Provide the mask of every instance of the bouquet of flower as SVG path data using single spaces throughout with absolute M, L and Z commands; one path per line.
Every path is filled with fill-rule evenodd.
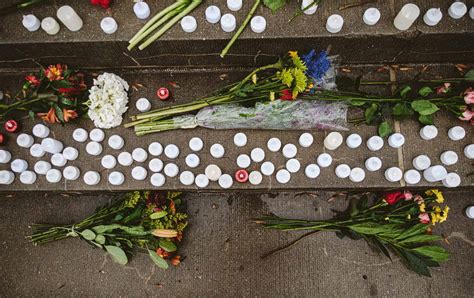
M 407 267 L 421 275 L 430 276 L 429 267 L 435 267 L 449 258 L 449 253 L 442 247 L 432 242 L 442 240 L 440 236 L 432 234 L 432 228 L 435 224 L 445 222 L 448 216 L 449 206 L 440 206 L 444 201 L 442 193 L 437 190 L 430 190 L 421 195 L 414 195 L 409 192 L 397 192 L 391 193 L 369 205 L 368 195 L 364 195 L 360 200 L 351 200 L 348 210 L 339 214 L 335 219 L 313 221 L 281 218 L 272 216 L 259 219 L 256 222 L 269 229 L 275 229 L 287 231 L 306 230 L 314 232 L 331 231 L 341 238 L 347 237 L 354 240 L 363 239 L 374 249 L 391 258 L 389 250 L 399 256 Z
M 65 123 L 82 115 L 85 111 L 83 104 L 86 97 L 87 86 L 84 82 L 84 74 L 75 70 L 71 70 L 65 65 L 58 64 L 56 65 L 50 65 L 47 69 L 41 68 L 39 73 L 27 75 L 21 91 L 17 94 L 15 103 L 9 104 L 0 104 L 0 118 L 3 118 L 10 113 L 14 111 L 29 111 L 30 116 L 34 118 L 36 114 L 48 123 Z
M 129 84 L 120 77 L 112 73 L 103 73 L 96 79 L 94 79 L 93 87 L 89 91 L 89 101 L 85 104 L 89 107 L 88 114 L 89 118 L 93 121 L 95 126 L 101 128 L 107 128 L 105 129 L 116 127 L 122 123 L 122 116 L 127 110 Z
M 129 258 L 136 251 L 147 252 L 154 263 L 161 268 L 168 268 L 167 258 L 171 264 L 176 265 L 180 264 L 180 257 L 177 253 L 177 245 L 181 240 L 187 224 L 187 214 L 176 211 L 181 202 L 179 198 L 180 193 L 162 193 L 136 192 L 128 193 L 125 197 L 98 209 L 96 213 L 75 224 L 58 226 L 46 224 L 36 224 L 32 226 L 33 234 L 28 237 L 35 245 L 39 245 L 71 237 L 78 237 L 95 247 L 105 250 L 115 262 L 124 265 L 128 263 Z

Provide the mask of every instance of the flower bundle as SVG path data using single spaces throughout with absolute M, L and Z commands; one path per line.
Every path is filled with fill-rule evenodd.
M 86 97 L 86 93 L 87 87 L 84 81 L 84 74 L 78 71 L 68 69 L 67 65 L 56 64 L 58 65 L 51 65 L 47 68 L 41 68 L 39 73 L 27 75 L 23 84 L 22 89 L 17 95 L 14 103 L 7 105 L 4 104 L 0 105 L 0 118 L 3 118 L 10 113 L 14 111 L 29 111 L 30 116 L 33 118 L 37 115 L 50 124 L 57 123 L 63 124 L 82 115 L 85 111 L 83 104 Z
M 39 245 L 71 237 L 78 237 L 95 247 L 105 250 L 115 262 L 124 265 L 128 263 L 129 257 L 137 251 L 147 252 L 149 256 L 156 265 L 164 269 L 168 268 L 168 259 L 172 265 L 179 265 L 180 257 L 177 253 L 177 245 L 181 240 L 187 224 L 187 214 L 176 211 L 180 204 L 179 193 L 161 193 L 139 192 L 130 192 L 124 197 L 98 209 L 96 213 L 75 224 L 57 226 L 46 224 L 36 224 L 32 226 L 33 234 L 28 237 L 33 244 Z
M 259 219 L 255 221 L 268 229 L 276 229 L 286 231 L 306 230 L 315 232 L 324 231 L 335 232 L 338 237 L 342 238 L 347 237 L 354 240 L 364 239 L 373 249 L 391 258 L 390 251 L 400 257 L 406 267 L 421 275 L 430 276 L 429 267 L 435 267 L 449 258 L 449 253 L 442 247 L 433 243 L 442 239 L 440 236 L 432 234 L 432 228 L 435 224 L 445 222 L 448 216 L 449 206 L 440 206 L 444 201 L 442 193 L 437 190 L 429 190 L 421 195 L 415 195 L 409 192 L 396 192 L 388 194 L 369 205 L 369 198 L 366 194 L 360 199 L 351 199 L 348 210 L 339 214 L 335 219 L 313 221 L 281 218 L 272 216 Z
M 120 77 L 112 73 L 103 73 L 94 79 L 93 86 L 89 91 L 89 101 L 85 104 L 89 107 L 88 114 L 89 118 L 93 121 L 95 126 L 97 127 L 106 129 L 116 127 L 122 123 L 122 116 L 127 110 L 129 84 Z

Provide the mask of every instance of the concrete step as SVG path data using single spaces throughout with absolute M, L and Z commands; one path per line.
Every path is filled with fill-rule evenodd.
M 61 62 L 73 65 L 102 68 L 107 67 L 163 67 L 252 66 L 266 64 L 289 50 L 325 49 L 331 44 L 333 53 L 339 54 L 344 63 L 386 63 L 473 62 L 473 49 L 469 41 L 474 37 L 473 20 L 466 16 L 460 20 L 453 20 L 446 13 L 451 2 L 441 0 L 421 1 L 417 2 L 423 13 L 430 7 L 441 7 L 445 16 L 438 26 L 430 27 L 424 24 L 420 17 L 415 26 L 406 32 L 399 32 L 393 25 L 393 19 L 405 2 L 400 0 L 368 4 L 339 11 L 348 1 L 324 1 L 315 15 L 298 17 L 293 23 L 288 24 L 288 19 L 298 8 L 299 2 L 293 0 L 282 10 L 274 14 L 264 7 L 256 12 L 267 19 L 267 30 L 259 35 L 247 29 L 225 59 L 220 59 L 219 54 L 233 34 L 221 31 L 219 24 L 211 25 L 205 21 L 204 10 L 210 3 L 205 2 L 191 14 L 198 19 L 198 30 L 191 34 L 183 32 L 179 24 L 173 28 L 158 41 L 144 51 L 127 51 L 128 40 L 145 24 L 134 16 L 131 1 L 115 1 L 110 11 L 106 11 L 99 7 L 93 7 L 85 0 L 57 0 L 54 5 L 35 6 L 19 13 L 11 14 L 0 19 L 0 68 L 33 67 L 38 63 L 47 64 Z M 84 28 L 78 32 L 70 32 L 63 26 L 58 35 L 50 36 L 41 30 L 33 33 L 28 32 L 21 25 L 22 14 L 32 13 L 41 18 L 55 15 L 58 7 L 66 3 L 75 8 L 84 21 Z M 329 34 L 325 28 L 327 16 L 339 12 L 345 19 L 344 29 L 338 34 Z M 381 9 L 382 19 L 376 26 L 367 26 L 362 21 L 363 11 L 372 5 Z M 101 31 L 99 24 L 102 18 L 111 15 L 118 21 L 119 29 L 115 34 L 107 35 Z M 150 1 L 152 14 L 157 12 L 173 2 L 173 0 L 160 1 Z M 235 14 L 238 22 L 242 22 L 253 1 L 244 1 L 244 7 Z M 223 0 L 214 2 L 225 13 L 229 12 Z M 4 6 L 17 0 L 7 0 L 1 2 Z
M 404 184 L 386 182 L 382 171 L 367 174 L 366 180 L 362 183 L 353 183 L 346 179 L 337 179 L 333 171 L 337 164 L 346 163 L 353 167 L 364 167 L 364 161 L 371 156 L 379 156 L 383 161 L 383 170 L 393 166 L 399 166 L 407 170 L 412 168 L 412 159 L 419 154 L 427 154 L 434 163 L 439 163 L 439 155 L 446 150 L 455 150 L 460 158 L 458 164 L 448 167 L 449 171 L 457 172 L 462 178 L 462 187 L 472 187 L 474 183 L 471 173 L 470 161 L 463 156 L 463 148 L 473 140 L 472 130 L 469 125 L 465 125 L 450 115 L 440 114 L 435 120 L 440 132 L 435 142 L 421 140 L 418 132 L 421 126 L 414 119 L 400 122 L 400 132 L 406 136 L 406 144 L 402 150 L 396 150 L 386 145 L 383 150 L 375 153 L 362 146 L 357 149 L 349 149 L 344 145 L 331 154 L 335 160 L 332 166 L 322 170 L 321 175 L 315 180 L 307 179 L 304 174 L 304 168 L 311 163 L 315 163 L 316 156 L 324 151 L 323 140 L 327 132 L 317 131 L 312 132 L 315 139 L 313 146 L 307 149 L 300 148 L 298 156 L 302 169 L 292 176 L 290 183 L 282 185 L 276 182 L 275 176 L 265 177 L 261 185 L 255 186 L 235 182 L 231 190 L 253 190 L 257 191 L 272 190 L 339 189 L 375 189 L 400 187 Z M 119 127 L 107 131 L 105 135 L 119 134 L 127 141 L 124 150 L 130 152 L 137 147 L 147 148 L 152 141 L 159 141 L 164 145 L 172 143 L 179 145 L 181 153 L 176 162 L 181 171 L 190 170 L 196 175 L 204 172 L 206 166 L 213 163 L 217 164 L 224 172 L 233 176 L 237 168 L 235 161 L 239 154 L 249 154 L 253 148 L 260 147 L 265 149 L 267 156 L 266 160 L 272 161 L 277 168 L 283 168 L 286 161 L 281 152 L 273 154 L 266 149 L 266 141 L 272 137 L 279 137 L 284 144 L 289 143 L 297 144 L 301 131 L 278 131 L 246 130 L 249 141 L 246 147 L 239 149 L 232 142 L 235 130 L 220 130 L 198 129 L 166 132 L 136 138 L 132 130 Z M 144 86 L 131 94 L 130 108 L 125 117 L 136 114 L 135 102 L 138 98 L 145 97 L 151 99 L 153 108 L 191 101 L 221 86 L 234 82 L 245 75 L 248 71 L 227 69 L 185 70 L 163 70 L 157 69 L 135 70 L 129 69 L 116 72 L 133 85 L 138 83 Z M 115 169 L 124 172 L 127 181 L 121 186 L 114 187 L 107 183 L 108 172 L 101 167 L 100 158 L 105 154 L 116 155 L 120 154 L 104 145 L 105 150 L 100 157 L 94 158 L 85 154 L 85 144 L 79 144 L 71 139 L 72 131 L 78 126 L 83 127 L 90 131 L 93 127 L 92 121 L 83 119 L 76 125 L 56 126 L 52 127 L 53 135 L 67 146 L 74 146 L 80 150 L 80 156 L 78 160 L 68 163 L 80 167 L 82 174 L 92 169 L 101 173 L 102 180 L 97 186 L 85 186 L 81 179 L 73 182 L 47 183 L 45 177 L 39 177 L 37 183 L 29 186 L 23 185 L 17 179 L 11 186 L 0 186 L 1 191 L 64 191 L 135 190 L 152 188 L 149 179 L 142 181 L 134 181 L 131 176 L 131 168 L 119 166 Z M 404 79 L 412 78 L 425 68 L 420 78 L 453 77 L 459 76 L 454 65 L 430 65 L 426 68 L 420 65 L 409 65 L 392 71 L 392 76 L 398 76 Z M 361 66 L 344 66 L 344 75 L 351 77 L 362 75 L 364 80 L 390 80 L 390 71 L 380 71 L 380 65 L 365 65 Z M 190 139 L 195 136 L 201 137 L 205 142 L 203 151 L 198 154 L 201 159 L 201 165 L 195 169 L 187 169 L 184 158 L 190 151 L 187 145 Z M 0 81 L 4 82 L 4 88 L 11 90 L 18 90 L 23 73 L 2 71 L 0 75 Z M 180 86 L 171 90 L 175 99 L 171 102 L 161 102 L 155 99 L 156 88 L 169 85 L 171 81 Z M 6 148 L 13 153 L 14 158 L 26 158 L 31 168 L 37 159 L 31 157 L 27 149 L 18 150 L 13 137 Z M 377 133 L 377 127 L 363 125 L 350 127 L 349 131 L 343 133 L 344 137 L 357 131 L 366 140 Z M 446 130 L 455 125 L 463 125 L 467 132 L 466 138 L 458 142 L 449 141 Z M 185 190 L 200 190 L 195 186 L 183 186 L 177 178 L 169 178 L 162 189 Z M 226 149 L 225 157 L 221 159 L 213 159 L 208 152 L 213 143 L 221 143 Z M 390 88 L 383 86 L 372 86 L 367 90 L 381 94 L 389 94 Z M 34 122 L 25 120 L 23 132 L 29 132 L 38 119 Z M 422 180 L 418 187 L 440 187 L 441 183 L 432 184 Z M 211 183 L 208 188 L 200 191 L 217 191 L 221 190 L 217 183 Z M 248 170 L 260 170 L 260 164 L 253 164 Z M 0 169 L 6 169 L 9 165 L 0 165 Z M 165 164 L 172 161 L 162 157 Z

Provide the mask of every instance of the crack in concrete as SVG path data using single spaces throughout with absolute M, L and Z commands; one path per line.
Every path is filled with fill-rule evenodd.
M 464 233 L 458 232 L 453 232 L 449 234 L 447 238 L 446 236 L 446 240 L 448 240 L 452 238 L 456 238 L 460 239 L 464 242 L 471 246 L 474 246 L 474 241 L 471 240 L 467 238 L 467 237 Z

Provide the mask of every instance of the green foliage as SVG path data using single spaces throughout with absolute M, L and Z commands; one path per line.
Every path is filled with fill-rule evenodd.
M 413 89 L 409 86 L 405 86 L 401 89 L 400 94 L 400 95 L 402 98 L 406 98 L 411 91 Z
M 168 239 L 160 239 L 159 242 L 159 246 L 163 249 L 168 252 L 175 252 L 177 250 L 177 246 L 171 241 Z
M 287 0 L 263 0 L 264 5 L 272 11 L 273 13 L 282 8 L 286 4 Z
M 372 103 L 365 111 L 364 115 L 365 117 L 365 122 L 369 125 L 373 124 L 374 121 L 379 109 L 379 105 L 375 103 Z
M 161 257 L 156 254 L 157 253 L 151 250 L 148 250 L 149 255 L 153 262 L 160 268 L 164 269 L 168 269 L 169 266 L 167 262 Z
M 439 109 L 436 105 L 428 100 L 416 100 L 411 103 L 411 105 L 412 109 L 420 114 L 420 115 L 425 116 L 431 115 L 438 111 Z
M 422 87 L 418 92 L 419 95 L 423 97 L 426 97 L 434 92 L 432 88 L 428 87 Z
M 378 135 L 383 138 L 386 137 L 392 133 L 392 129 L 390 125 L 387 121 L 381 122 L 378 128 Z
M 119 247 L 118 246 L 106 245 L 105 248 L 108 253 L 111 257 L 113 261 L 121 265 L 126 265 L 128 262 L 128 258 L 124 251 Z

